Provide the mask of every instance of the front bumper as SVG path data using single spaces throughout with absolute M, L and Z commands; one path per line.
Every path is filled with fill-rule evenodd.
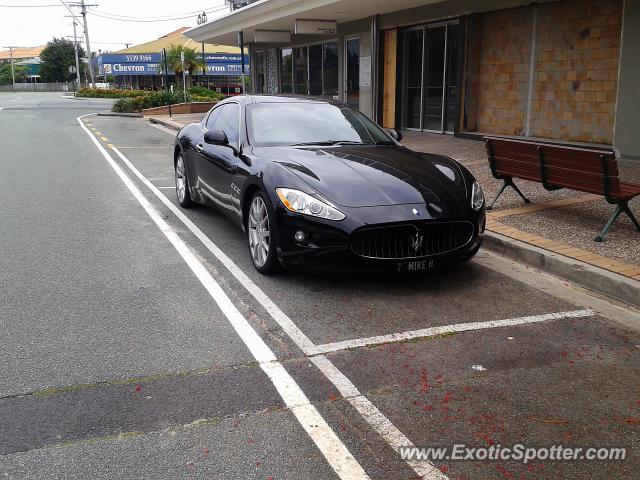
M 284 269 L 291 270 L 302 270 L 343 273 L 370 272 L 393 272 L 406 271 L 402 263 L 426 260 L 430 270 L 471 258 L 481 246 L 485 225 L 485 213 L 484 208 L 477 212 L 461 204 L 439 205 L 437 210 L 441 215 L 423 218 L 437 211 L 421 205 L 420 214 L 424 216 L 418 220 L 426 222 L 467 221 L 473 223 L 473 233 L 470 240 L 463 246 L 447 253 L 409 259 L 389 259 L 367 258 L 355 254 L 351 249 L 351 236 L 359 227 L 390 226 L 415 222 L 417 218 L 413 212 L 414 205 L 357 208 L 344 212 L 348 217 L 341 222 L 326 221 L 291 213 L 281 206 L 275 205 L 277 226 L 278 258 Z M 306 234 L 306 241 L 298 244 L 293 237 L 298 230 Z

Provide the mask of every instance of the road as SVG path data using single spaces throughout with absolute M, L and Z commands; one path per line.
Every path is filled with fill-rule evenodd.
M 285 273 L 265 278 L 253 270 L 243 234 L 214 209 L 180 210 L 175 201 L 171 152 L 174 134 L 140 119 L 92 115 L 110 109 L 110 100 L 68 100 L 57 94 L 0 94 L 0 227 L 0 352 L 0 478 L 45 478 L 382 479 L 636 478 L 640 467 L 640 318 L 639 314 L 483 250 L 469 265 L 424 276 L 334 276 Z M 400 458 L 398 445 L 449 446 L 462 443 L 474 447 L 525 445 L 623 446 L 628 450 L 624 461 L 411 461 Z

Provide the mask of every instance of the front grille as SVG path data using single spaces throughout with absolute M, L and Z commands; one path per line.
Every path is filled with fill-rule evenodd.
M 427 222 L 379 227 L 368 227 L 362 228 L 353 233 L 351 239 L 351 250 L 356 254 L 363 257 L 382 259 L 399 259 L 424 257 L 438 255 L 453 251 L 466 245 L 471 240 L 474 230 L 472 222 L 459 221 L 457 222 L 449 222 L 431 223 Z

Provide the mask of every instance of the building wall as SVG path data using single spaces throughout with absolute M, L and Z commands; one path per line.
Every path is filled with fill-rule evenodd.
M 483 14 L 480 18 L 480 23 L 473 33 L 471 45 L 474 49 L 473 54 L 480 55 L 474 70 L 470 72 L 472 87 L 477 103 L 476 107 L 477 119 L 474 123 L 476 131 L 515 135 L 524 135 L 525 113 L 527 104 L 532 24 L 531 8 L 518 8 Z
M 590 0 L 566 1 L 540 6 L 538 14 L 535 71 L 533 86 L 533 96 L 531 130 L 532 136 L 612 145 L 620 49 L 622 17 L 622 0 Z
M 517 135 L 612 145 L 618 74 L 623 0 L 562 0 L 562 1 L 481 14 L 469 23 L 470 47 L 467 72 L 468 93 L 465 108 L 465 130 L 487 133 Z
M 640 110 L 640 89 L 638 84 L 640 80 L 640 0 L 624 0 L 624 16 L 622 38 L 622 46 L 615 128 L 615 145 L 622 157 L 640 159 L 640 130 L 638 126 L 638 118 Z

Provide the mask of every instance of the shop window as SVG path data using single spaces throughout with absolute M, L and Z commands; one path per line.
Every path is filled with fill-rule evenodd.
M 281 85 L 280 89 L 281 93 L 294 93 L 300 95 L 305 95 L 333 97 L 338 95 L 338 50 L 337 42 L 328 42 L 326 43 L 282 49 L 281 54 Z
M 323 95 L 329 97 L 333 97 L 338 95 L 338 50 L 337 43 L 333 42 L 323 44 Z
M 255 57 L 255 62 L 256 74 L 255 76 L 256 80 L 255 93 L 261 94 L 266 93 L 265 62 L 265 52 L 256 52 Z
M 281 50 L 281 93 L 285 94 L 289 94 L 293 93 L 293 82 L 292 71 L 293 67 L 292 60 L 292 48 L 286 48 Z

